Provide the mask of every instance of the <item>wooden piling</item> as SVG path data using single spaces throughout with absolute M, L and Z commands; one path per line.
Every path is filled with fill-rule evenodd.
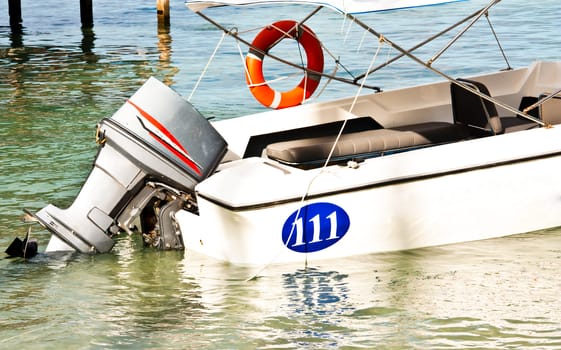
M 94 24 L 93 19 L 93 0 L 80 0 L 80 12 L 82 27 L 83 29 L 93 28 Z
M 22 29 L 23 28 L 22 23 L 21 0 L 8 0 L 10 23 L 11 31 L 14 33 L 21 33 Z
M 169 28 L 170 24 L 170 9 L 169 0 L 156 0 L 157 12 L 158 24 L 158 28 Z

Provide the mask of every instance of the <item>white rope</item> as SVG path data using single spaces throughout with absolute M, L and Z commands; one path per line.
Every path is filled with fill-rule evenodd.
M 359 53 L 362 47 L 362 45 L 368 32 L 366 31 L 364 31 L 358 46 L 356 52 Z
M 320 44 L 324 52 L 328 54 L 333 60 L 335 64 L 332 75 L 327 75 L 328 79 L 323 85 L 320 89 L 315 95 L 314 99 L 316 99 L 320 97 L 327 87 L 333 80 L 333 78 L 337 72 L 340 64 L 339 63 L 339 59 L 326 47 L 320 41 Z M 311 97 L 309 100 L 312 99 Z
M 268 80 L 261 83 L 254 83 L 250 81 L 250 84 L 247 85 L 250 87 L 256 87 L 265 85 L 269 85 L 270 83 L 274 83 L 280 81 L 285 80 L 292 77 L 298 75 L 295 73 L 285 76 L 284 76 L 277 78 Z M 247 66 L 246 69 L 247 71 Z
M 291 39 L 295 39 L 295 37 L 288 32 L 287 32 L 276 26 L 272 24 L 269 26 L 275 29 L 283 34 L 274 44 L 270 46 L 271 48 L 284 39 L 285 37 Z M 298 23 L 293 27 L 296 31 L 297 34 L 298 32 Z
M 273 83 L 291 78 L 300 74 L 299 72 L 290 74 L 273 79 L 269 79 L 263 82 L 259 83 L 255 83 L 251 80 L 251 76 L 245 63 L 245 58 L 238 41 L 237 47 L 242 61 L 246 76 L 250 79 L 248 86 L 251 87 L 256 87 L 260 86 L 269 85 Z M 295 37 L 289 33 L 274 25 L 269 25 L 283 34 L 283 38 L 282 36 L 277 43 L 286 37 L 286 38 L 295 39 Z M 308 76 L 308 72 L 304 70 L 304 94 L 303 98 L 302 103 L 306 101 L 305 97 L 307 88 Z M 311 33 L 306 27 L 302 27 L 302 29 L 311 34 Z
M 246 282 L 254 279 L 260 275 L 264 270 L 277 260 L 280 255 L 284 252 L 290 242 L 295 231 L 296 223 L 299 217 L 304 203 L 309 192 L 310 188 L 315 180 L 322 173 L 320 172 L 314 176 L 309 182 L 303 196 L 300 199 L 297 212 L 296 213 L 294 221 L 293 221 L 290 233 L 284 243 L 283 249 L 279 249 L 278 253 L 273 256 L 268 263 L 264 264 L 261 268 L 250 277 L 246 281 Z M 307 253 L 305 256 L 305 266 L 307 266 Z
M 200 75 L 199 78 L 196 83 L 187 100 L 190 101 L 197 89 L 204 76 L 217 53 L 217 52 L 220 47 L 226 36 L 226 32 L 223 32 L 221 38 L 215 48 L 206 65 Z
M 344 33 L 345 30 L 344 29 L 346 25 L 346 23 L 348 19 L 349 18 L 345 15 L 344 14 L 343 19 L 341 22 L 341 27 L 340 29 L 341 33 Z
M 381 49 L 382 45 L 378 45 L 378 47 L 372 59 L 368 68 L 367 73 L 361 83 L 358 90 L 354 97 L 353 101 L 350 106 L 347 115 L 332 146 L 328 156 L 324 164 L 320 173 L 324 171 L 330 161 L 338 142 L 347 123 L 349 116 L 354 108 L 359 97 L 363 87 L 368 77 L 368 73 L 371 69 L 376 60 Z
M 334 68 L 333 72 L 329 78 L 323 85 L 320 89 L 315 95 L 314 99 L 316 99 L 320 97 L 330 83 L 333 79 L 333 75 L 334 77 L 338 70 L 338 65 L 336 64 Z M 312 99 L 311 97 L 310 99 Z
M 346 42 L 352 29 L 352 25 L 354 24 L 354 19 L 351 21 L 350 22 L 348 26 L 348 29 L 346 31 L 343 42 Z
M 245 75 L 249 80 L 250 87 L 253 86 L 258 86 L 254 84 L 251 79 L 251 75 L 249 73 L 246 63 L 245 59 L 244 54 L 242 51 L 240 43 L 236 40 L 238 51 L 243 68 L 244 66 Z
M 284 248 L 286 249 L 294 233 L 297 221 L 299 217 L 304 203 L 310 191 L 311 186 L 318 177 L 323 174 L 334 152 L 336 146 L 340 138 L 348 120 L 348 117 L 346 117 L 334 142 L 326 161 L 319 172 L 309 181 L 305 191 L 299 201 L 299 205 L 295 217 L 290 233 L 284 243 Z M 273 256 L 269 262 L 265 264 L 256 272 L 252 276 L 245 280 L 246 282 L 254 279 L 257 277 L 281 255 L 285 251 L 283 249 Z M 367 73 L 358 89 L 353 101 L 348 111 L 348 115 L 350 115 L 355 106 L 362 89 L 368 77 L 368 73 Z M 380 43 L 371 61 L 367 72 L 369 72 L 374 64 L 380 52 L 382 46 Z M 305 266 L 307 266 L 307 253 L 305 256 Z
M 31 226 L 28 226 L 27 234 L 26 236 L 26 240 L 24 248 L 24 252 L 23 253 L 24 259 L 27 259 L 27 248 L 29 244 L 31 236 Z

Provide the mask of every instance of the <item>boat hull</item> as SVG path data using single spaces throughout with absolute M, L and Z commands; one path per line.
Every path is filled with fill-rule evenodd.
M 300 186 L 301 194 L 297 195 L 294 184 L 302 181 L 302 173 L 279 169 L 277 175 L 257 171 L 253 174 L 244 170 L 245 180 L 238 179 L 226 170 L 199 184 L 199 215 L 183 212 L 177 214 L 186 248 L 228 262 L 245 265 L 262 265 L 292 262 L 305 263 L 318 260 L 450 244 L 499 237 L 561 226 L 561 143 L 561 128 L 539 129 L 464 142 L 367 160 L 356 167 L 335 166 L 310 175 L 307 188 Z M 224 193 L 224 188 L 233 188 L 245 198 L 256 198 L 255 202 L 236 203 L 234 195 L 223 195 L 231 201 L 218 200 L 213 194 Z M 289 227 L 294 227 L 291 238 L 287 238 Z M 249 168 L 258 169 L 254 160 Z M 265 192 L 266 185 L 275 190 Z M 266 199 L 267 193 L 277 196 Z

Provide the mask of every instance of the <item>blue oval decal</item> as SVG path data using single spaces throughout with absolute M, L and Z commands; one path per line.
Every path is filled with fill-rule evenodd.
M 347 213 L 340 207 L 334 204 L 326 202 L 320 202 L 304 206 L 297 210 L 288 217 L 283 226 L 282 233 L 282 240 L 286 247 L 296 252 L 304 253 L 320 251 L 338 242 L 347 232 L 350 226 L 350 219 Z

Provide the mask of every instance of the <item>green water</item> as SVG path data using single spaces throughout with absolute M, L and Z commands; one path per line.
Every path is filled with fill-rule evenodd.
M 554 229 L 500 239 L 420 250 L 329 261 L 313 266 L 270 266 L 249 282 L 256 269 L 231 266 L 185 252 L 161 252 L 143 248 L 137 237 L 119 237 L 112 253 L 95 256 L 68 254 L 49 256 L 42 254 L 28 261 L 0 257 L 0 348 L 78 349 L 127 349 L 148 348 L 175 349 L 369 349 L 510 348 L 561 349 L 561 277 L 561 230 Z M 153 3 L 95 1 L 95 27 L 92 33 L 79 31 L 78 2 L 23 3 L 24 36 L 13 38 L 7 25 L 7 1 L 0 2 L 0 194 L 0 248 L 5 249 L 15 236 L 23 237 L 29 225 L 21 221 L 23 207 L 36 211 L 51 202 L 62 208 L 70 204 L 89 171 L 97 148 L 94 139 L 96 122 L 114 112 L 149 76 L 155 76 L 188 97 L 221 35 L 183 7 L 182 3 L 172 3 L 171 31 L 158 33 Z M 505 47 L 514 66 L 526 65 L 537 58 L 561 59 L 561 41 L 553 23 L 561 18 L 561 7 L 556 0 L 547 0 L 525 9 L 523 0 L 504 1 L 495 24 L 506 26 L 498 34 L 516 39 Z M 217 58 L 192 101 L 207 117 L 226 118 L 261 110 L 246 90 L 236 45 L 229 44 L 221 51 L 227 58 Z M 413 17 L 398 16 L 387 22 L 375 16 L 375 21 L 410 45 L 420 40 L 396 33 L 426 30 L 428 21 L 443 26 L 466 5 L 468 14 L 485 1 L 473 1 L 446 6 L 443 10 L 415 10 Z M 401 63 L 397 72 L 383 73 L 375 82 L 388 78 L 383 87 L 424 82 L 435 77 L 410 70 L 410 63 Z M 464 54 L 443 57 L 443 65 L 455 74 L 468 74 Z M 471 61 L 474 70 L 495 70 L 504 67 L 499 56 Z M 477 36 L 458 44 L 475 55 L 487 45 Z M 50 235 L 35 224 L 31 233 L 44 250 Z M 240 10 L 217 13 L 221 20 L 233 23 Z M 48 7 L 57 7 L 56 15 L 44 15 Z M 313 24 L 313 29 L 332 26 L 329 22 Z M 337 94 L 337 89 L 326 91 L 327 97 Z M 291 16 L 289 9 L 277 16 Z
M 458 246 L 380 255 L 330 262 L 306 269 L 296 266 L 270 267 L 257 280 L 244 281 L 253 271 L 179 253 L 146 251 L 127 240 L 119 241 L 113 253 L 101 256 L 61 256 L 57 258 L 39 257 L 28 262 L 5 260 L 1 262 L 2 299 L 1 348 L 48 348 L 175 348 L 179 349 L 330 348 L 432 349 L 439 348 L 522 348 L 555 349 L 561 347 L 560 282 L 558 274 L 561 257 L 559 230 L 492 241 L 472 243 Z

